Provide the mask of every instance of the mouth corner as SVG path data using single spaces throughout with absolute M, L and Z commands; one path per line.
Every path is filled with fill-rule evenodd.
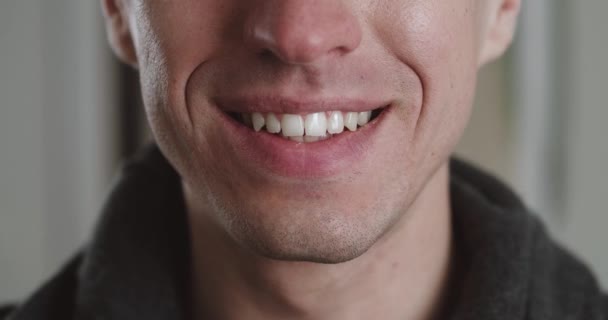
M 385 105 L 385 106 L 377 108 L 373 110 L 372 111 L 370 119 L 370 122 L 374 121 L 374 120 L 380 116 L 380 114 L 384 112 L 390 105 Z

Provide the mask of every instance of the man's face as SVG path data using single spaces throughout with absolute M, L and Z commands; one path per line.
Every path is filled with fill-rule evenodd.
M 477 69 L 486 57 L 483 53 L 492 14 L 488 0 L 192 0 L 157 1 L 132 0 L 124 3 L 136 60 L 130 61 L 140 69 L 146 109 L 157 143 L 182 177 L 186 192 L 201 202 L 209 222 L 218 226 L 240 245 L 272 258 L 328 262 L 346 261 L 362 254 L 407 213 L 427 183 L 445 162 L 465 127 L 471 108 Z M 299 125 L 309 115 L 320 111 L 339 130 L 339 119 L 330 119 L 333 111 L 340 111 L 345 122 L 349 112 L 374 111 L 372 120 L 355 131 L 347 129 L 322 141 L 302 143 L 285 138 L 284 134 L 302 135 Z M 282 133 L 268 133 L 277 130 L 277 122 L 266 122 L 267 127 L 257 132 L 241 118 L 257 112 L 265 116 L 272 112 L 282 126 Z M 304 133 L 314 133 L 314 125 L 323 125 L 310 119 Z

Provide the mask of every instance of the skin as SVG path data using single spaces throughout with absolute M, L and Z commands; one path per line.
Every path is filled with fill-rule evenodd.
M 512 40 L 520 0 L 250 0 L 178 0 L 172 1 L 102 0 L 110 43 L 120 58 L 140 71 L 143 95 L 149 122 L 158 145 L 182 178 L 193 244 L 192 318 L 235 319 L 428 319 L 442 316 L 454 264 L 450 222 L 448 158 L 469 120 L 478 67 L 502 55 Z M 391 107 L 370 143 L 352 148 L 362 155 L 354 166 L 325 177 L 283 177 L 250 163 L 232 144 L 225 128 L 219 124 L 217 98 L 247 92 L 269 92 L 281 95 L 327 97 L 371 97 L 390 102 Z

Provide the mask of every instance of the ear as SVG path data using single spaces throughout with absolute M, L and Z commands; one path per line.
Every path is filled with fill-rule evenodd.
M 483 65 L 502 56 L 512 42 L 515 33 L 517 22 L 517 18 L 519 14 L 521 5 L 521 0 L 490 0 L 489 12 L 489 19 L 486 20 L 485 33 L 482 37 L 481 46 L 481 52 L 479 58 L 479 66 Z
M 113 50 L 120 60 L 136 68 L 137 68 L 137 57 L 131 31 L 129 25 L 129 18 L 127 5 L 124 0 L 101 0 L 101 3 L 104 15 L 108 40 Z

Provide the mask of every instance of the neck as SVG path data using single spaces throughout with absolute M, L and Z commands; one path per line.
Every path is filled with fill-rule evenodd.
M 448 183 L 448 168 L 445 164 L 436 173 L 397 224 L 363 255 L 351 261 L 332 265 L 303 262 L 290 262 L 273 260 L 258 256 L 239 247 L 212 224 L 201 220 L 202 214 L 194 209 L 187 192 L 186 197 L 192 237 L 193 262 L 192 307 L 193 319 L 339 319 L 434 319 L 443 307 L 443 298 L 446 292 L 451 258 L 451 228 Z

